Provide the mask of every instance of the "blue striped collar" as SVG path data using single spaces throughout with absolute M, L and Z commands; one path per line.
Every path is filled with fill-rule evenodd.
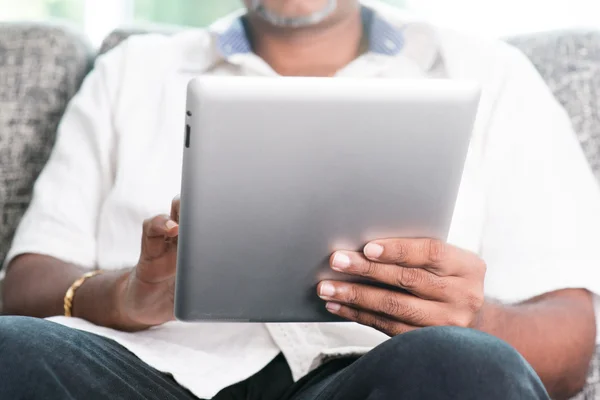
M 378 54 L 393 56 L 398 54 L 404 46 L 404 37 L 401 30 L 393 26 L 383 19 L 373 10 L 363 5 L 361 11 L 363 22 L 368 31 L 369 39 L 369 51 Z M 251 45 L 246 33 L 241 17 L 235 19 L 228 29 L 218 35 L 217 46 L 220 53 L 225 57 L 252 52 Z

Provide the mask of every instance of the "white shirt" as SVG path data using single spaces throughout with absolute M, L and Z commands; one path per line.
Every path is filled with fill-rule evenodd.
M 600 250 L 600 191 L 571 128 L 568 118 L 526 57 L 504 43 L 466 36 L 415 21 L 396 10 L 377 3 L 370 3 L 377 13 L 371 22 L 371 50 L 339 72 L 340 76 L 468 79 L 480 82 L 484 90 L 448 242 L 479 253 L 487 263 L 486 295 L 505 301 L 518 300 L 561 288 L 587 288 L 600 294 Z M 180 183 L 186 84 L 192 76 L 200 74 L 277 76 L 269 66 L 251 52 L 235 15 L 206 30 L 193 30 L 170 37 L 136 36 L 100 59 L 69 107 L 59 128 L 55 150 L 35 186 L 33 201 L 19 228 L 6 262 L 23 253 L 44 254 L 90 268 L 117 269 L 137 264 L 143 219 L 169 211 L 171 199 L 178 193 Z M 383 333 L 355 324 L 188 324 L 174 322 L 139 333 L 125 333 L 93 325 L 85 320 L 56 317 L 53 321 L 115 339 L 156 369 L 172 374 L 178 382 L 203 399 L 213 397 L 220 389 L 253 375 L 282 351 L 296 379 L 302 377 L 325 356 L 351 352 L 362 353 L 388 339 Z

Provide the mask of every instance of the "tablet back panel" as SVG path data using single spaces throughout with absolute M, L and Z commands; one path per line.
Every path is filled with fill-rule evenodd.
M 445 239 L 449 229 L 479 99 L 477 85 L 447 81 L 320 78 L 232 78 L 202 77 L 193 80 L 188 87 L 188 137 L 184 151 L 179 248 L 175 314 L 179 320 L 290 322 L 336 321 L 316 295 L 316 284 L 323 279 L 349 279 L 330 271 L 328 257 L 337 249 L 360 250 L 368 240 L 390 237 L 435 237 Z

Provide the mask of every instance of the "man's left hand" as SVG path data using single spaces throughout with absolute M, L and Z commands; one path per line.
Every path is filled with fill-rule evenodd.
M 480 311 L 484 303 L 484 280 L 486 269 L 485 263 L 475 254 L 434 239 L 385 239 L 372 242 L 365 246 L 363 253 L 340 251 L 333 254 L 330 261 L 332 268 L 336 271 L 364 278 L 387 285 L 390 290 L 373 285 L 333 281 L 323 281 L 318 286 L 319 297 L 327 301 L 326 307 L 329 311 L 346 319 L 370 326 L 388 335 L 393 336 L 426 326 L 447 326 L 476 327 Z

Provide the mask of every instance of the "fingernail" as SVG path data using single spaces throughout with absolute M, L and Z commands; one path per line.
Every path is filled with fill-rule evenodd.
M 319 295 L 322 297 L 329 298 L 333 297 L 335 294 L 335 288 L 332 284 L 328 282 L 321 283 Z
M 335 313 L 339 311 L 341 307 L 341 305 L 337 303 L 328 302 L 327 304 L 326 302 L 326 309 L 330 311 L 331 312 Z
M 375 259 L 381 256 L 384 250 L 383 246 L 380 245 L 375 243 L 370 243 L 366 245 L 364 249 L 364 253 L 368 258 Z
M 337 252 L 334 256 L 334 257 L 332 261 L 332 266 L 336 269 L 345 269 L 349 267 L 351 262 L 350 263 L 350 259 L 347 255 Z
M 165 224 L 165 225 L 168 231 L 169 230 L 173 229 L 179 225 L 175 222 L 171 220 L 168 220 Z

